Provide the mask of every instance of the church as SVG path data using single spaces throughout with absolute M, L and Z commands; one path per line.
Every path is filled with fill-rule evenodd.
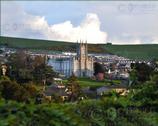
M 68 58 L 63 58 L 49 59 L 48 64 L 48 65 L 52 66 L 55 71 L 66 76 L 67 77 L 71 76 L 73 74 L 78 77 L 92 77 L 94 72 L 94 68 L 93 63 L 94 65 L 93 57 L 89 56 L 88 55 L 88 45 L 87 43 L 79 42 L 81 43 L 77 43 L 76 52 L 76 56 L 72 56 Z

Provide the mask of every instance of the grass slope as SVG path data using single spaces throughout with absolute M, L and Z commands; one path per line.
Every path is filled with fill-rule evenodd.
M 104 46 L 105 49 L 110 52 L 114 54 L 126 57 L 132 59 L 140 59 L 144 60 L 147 59 L 149 60 L 155 58 L 157 59 L 158 57 L 158 44 L 146 44 L 142 45 L 108 45 Z
M 45 40 L 29 39 L 20 38 L 6 37 L 0 36 L 0 45 L 7 45 L 8 47 L 15 48 L 32 49 L 36 49 L 40 50 L 41 49 L 45 50 L 60 51 L 68 51 L 75 52 L 76 50 L 76 43 L 60 41 L 53 41 Z M 89 47 L 88 50 L 89 52 L 102 53 L 107 53 L 105 49 L 101 47 L 98 43 L 98 45 L 90 44 L 87 46 Z
M 88 50 L 89 52 L 98 53 L 110 53 L 126 57 L 132 59 L 136 59 L 149 60 L 155 58 L 157 58 L 158 60 L 158 44 L 134 45 L 117 45 L 99 44 L 88 44 Z M 20 38 L 6 37 L 0 36 L 0 45 L 7 45 L 8 47 L 17 48 L 29 49 L 42 50 L 61 51 L 68 51 L 75 52 L 76 50 L 76 43 L 67 42 L 61 41 L 50 41 L 46 40 L 28 39 Z
M 56 47 L 56 49 L 61 50 L 62 48 L 60 47 L 65 47 L 65 49 L 68 47 L 74 46 L 74 44 L 69 42 L 53 41 L 44 40 L 30 39 L 17 38 L 9 37 L 0 37 L 0 44 L 3 44 L 9 46 L 7 47 L 18 48 L 33 49 L 44 49 L 49 50 L 47 49 L 51 50 L 51 47 L 53 50 L 53 47 Z

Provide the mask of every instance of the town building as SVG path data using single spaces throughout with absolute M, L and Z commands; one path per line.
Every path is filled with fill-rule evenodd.
M 92 77 L 94 72 L 94 68 L 93 67 L 94 61 L 92 56 L 88 56 L 88 50 L 87 43 L 79 42 L 81 43 L 77 43 L 76 51 L 76 55 L 74 56 L 65 57 L 64 59 L 64 57 L 60 58 L 61 57 L 57 58 L 49 58 L 48 63 L 48 65 L 52 66 L 55 71 L 63 74 L 67 77 L 71 76 L 73 74 L 78 77 Z

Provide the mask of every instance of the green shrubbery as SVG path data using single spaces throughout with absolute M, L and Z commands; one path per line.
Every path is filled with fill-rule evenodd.
M 5 99 L 6 101 L 9 100 L 14 100 L 20 102 L 30 102 L 28 101 L 32 98 L 35 98 L 38 92 L 35 85 L 32 84 L 22 85 L 19 84 L 14 81 L 12 81 L 8 78 L 4 77 L 6 78 L 1 78 L 0 83 L 0 93 L 1 97 Z
M 147 82 L 142 86 L 134 91 L 131 88 L 129 95 L 125 96 L 119 96 L 113 92 L 112 95 L 107 95 L 98 100 L 85 100 L 77 102 L 60 104 L 50 103 L 52 104 L 39 104 L 41 105 L 29 104 L 20 103 L 9 101 L 7 104 L 2 98 L 0 101 L 0 125 L 3 126 L 18 126 L 16 125 L 25 126 L 82 126 L 158 126 L 158 98 L 157 100 L 158 92 L 157 94 L 158 89 L 157 80 L 156 82 L 153 76 L 153 80 Z

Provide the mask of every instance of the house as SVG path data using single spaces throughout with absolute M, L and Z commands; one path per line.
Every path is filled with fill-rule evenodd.
M 64 101 L 68 96 L 66 91 L 66 87 L 63 85 L 53 84 L 51 85 L 46 88 L 44 93 L 46 96 L 50 96 L 52 99 L 52 96 L 58 96 Z

